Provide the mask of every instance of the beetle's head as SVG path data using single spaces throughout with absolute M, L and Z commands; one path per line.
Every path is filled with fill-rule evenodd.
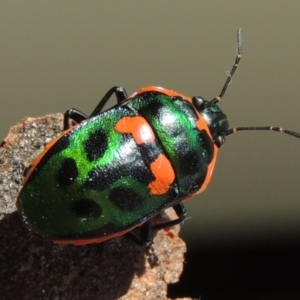
M 215 143 L 217 147 L 221 147 L 225 141 L 225 137 L 229 128 L 229 124 L 226 116 L 217 105 L 217 101 L 214 100 L 210 101 L 205 100 L 201 97 L 193 97 L 192 100 L 194 106 L 204 119 L 209 128 L 210 132 Z

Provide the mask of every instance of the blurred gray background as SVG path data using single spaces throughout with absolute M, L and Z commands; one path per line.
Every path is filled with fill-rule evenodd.
M 118 85 L 124 86 L 129 94 L 146 85 L 158 85 L 169 88 L 190 96 L 200 95 L 210 100 L 219 93 L 233 64 L 236 53 L 236 30 L 241 27 L 243 31 L 243 57 L 239 68 L 221 104 L 232 126 L 276 125 L 300 132 L 300 101 L 299 97 L 300 53 L 300 2 L 296 0 L 291 1 L 147 1 L 0 1 L 0 66 L 1 140 L 5 137 L 10 127 L 26 116 L 40 116 L 51 113 L 63 112 L 72 106 L 88 114 L 111 86 Z M 191 248 L 210 245 L 214 248 L 233 245 L 291 241 L 300 241 L 299 169 L 300 165 L 300 140 L 271 132 L 241 132 L 228 138 L 225 146 L 221 149 L 212 181 L 207 191 L 186 203 L 189 218 L 184 225 L 181 233 Z

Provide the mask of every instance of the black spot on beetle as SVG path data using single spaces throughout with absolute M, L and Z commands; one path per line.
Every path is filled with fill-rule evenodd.
M 51 147 L 46 153 L 40 162 L 39 161 L 38 168 L 41 169 L 42 169 L 52 157 L 69 147 L 70 143 L 70 132 L 62 136 L 61 137 L 56 143 L 51 146 Z
M 49 159 L 53 156 L 59 153 L 69 147 L 70 143 L 70 132 L 61 137 L 49 150 L 45 156 Z
M 193 151 L 186 151 L 185 152 L 186 148 L 182 150 L 180 146 L 186 146 L 184 145 L 179 145 L 178 150 L 179 153 L 181 153 L 182 157 L 178 158 L 178 160 L 180 164 L 180 169 L 187 175 L 194 174 L 198 173 L 202 166 L 201 165 L 202 160 L 201 158 L 201 154 L 196 153 Z
M 109 198 L 111 201 L 113 203 L 120 209 L 123 211 L 132 211 L 136 209 L 143 204 L 143 198 L 134 191 L 130 189 L 121 187 L 113 189 L 110 193 Z
M 74 181 L 78 176 L 78 171 L 76 163 L 74 159 L 72 158 L 68 158 L 64 160 L 58 172 L 57 181 L 58 179 L 58 184 L 61 186 L 65 186 L 73 183 Z
M 101 130 L 103 129 L 97 129 L 96 131 L 92 133 L 86 141 L 85 144 L 85 149 L 87 157 L 89 161 L 93 161 L 98 159 L 102 157 L 107 149 L 108 145 L 107 135 Z
M 149 166 L 162 152 L 163 154 L 163 150 L 161 144 L 156 140 L 151 142 L 139 145 L 138 144 L 139 151 L 141 154 L 142 159 L 144 160 L 147 166 Z
M 95 219 L 101 216 L 102 212 L 102 209 L 99 204 L 94 201 L 91 199 L 85 198 L 83 198 L 79 200 L 73 205 L 73 210 L 76 214 L 78 217 L 93 218 Z
M 85 183 L 84 187 L 90 189 L 95 190 L 102 191 L 110 187 L 113 183 L 122 178 L 129 177 L 138 180 L 139 182 L 148 184 L 154 180 L 155 178 L 152 173 L 150 169 L 144 164 L 142 160 L 136 160 L 135 165 L 124 162 L 121 164 L 116 166 L 112 165 L 97 167 L 88 173 L 88 179 Z
M 84 186 L 86 188 L 95 190 L 102 191 L 110 187 L 113 183 L 122 178 L 129 177 L 137 180 L 142 183 L 148 184 L 155 179 L 149 167 L 150 160 L 147 157 L 157 153 L 155 147 L 148 150 L 153 150 L 146 154 L 146 151 L 142 151 L 141 152 L 142 148 L 138 146 L 130 134 L 122 134 L 122 141 L 120 147 L 116 150 L 116 154 L 117 158 L 112 162 L 104 166 L 98 166 L 88 172 L 87 180 Z

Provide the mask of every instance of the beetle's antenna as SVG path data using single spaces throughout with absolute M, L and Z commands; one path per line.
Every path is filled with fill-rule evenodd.
M 281 132 L 292 136 L 298 138 L 300 138 L 300 133 L 299 133 L 278 127 L 267 126 L 263 126 L 261 127 L 240 127 L 232 128 L 227 131 L 226 136 L 236 133 L 238 131 L 246 130 L 249 131 L 268 130 L 271 131 Z
M 216 97 L 210 102 L 215 103 L 216 103 L 220 101 L 224 95 L 238 66 L 241 59 L 242 47 L 242 33 L 241 29 L 238 29 L 237 34 L 237 41 L 238 45 L 237 50 L 238 54 L 236 57 L 235 62 L 233 66 L 221 91 L 220 95 Z M 300 133 L 299 133 L 285 129 L 280 127 L 264 126 L 261 126 L 257 127 L 238 127 L 232 128 L 227 131 L 226 136 L 236 133 L 238 131 L 255 131 L 264 130 L 280 132 L 290 135 L 297 138 L 300 138 Z
M 222 89 L 220 94 L 212 100 L 211 101 L 212 103 L 216 103 L 220 101 L 224 95 L 228 87 L 237 68 L 241 59 L 242 47 L 242 31 L 240 27 L 237 32 L 237 51 L 238 53 L 236 57 L 235 62 L 232 68 L 227 77 L 227 79 Z

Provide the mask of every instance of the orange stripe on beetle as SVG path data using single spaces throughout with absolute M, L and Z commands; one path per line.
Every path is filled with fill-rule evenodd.
M 114 128 L 119 132 L 122 133 L 127 133 L 132 134 L 133 137 L 135 141 L 138 145 L 151 142 L 155 140 L 155 135 L 151 127 L 148 123 L 147 120 L 140 116 L 136 116 L 132 117 L 124 117 L 117 122 Z
M 156 179 L 149 184 L 148 187 L 150 189 L 150 193 L 153 195 L 162 195 L 166 193 L 169 189 L 175 178 L 175 174 L 172 166 L 170 162 L 164 154 L 160 154 L 156 159 L 155 161 L 150 164 L 150 167 L 152 172 Z

